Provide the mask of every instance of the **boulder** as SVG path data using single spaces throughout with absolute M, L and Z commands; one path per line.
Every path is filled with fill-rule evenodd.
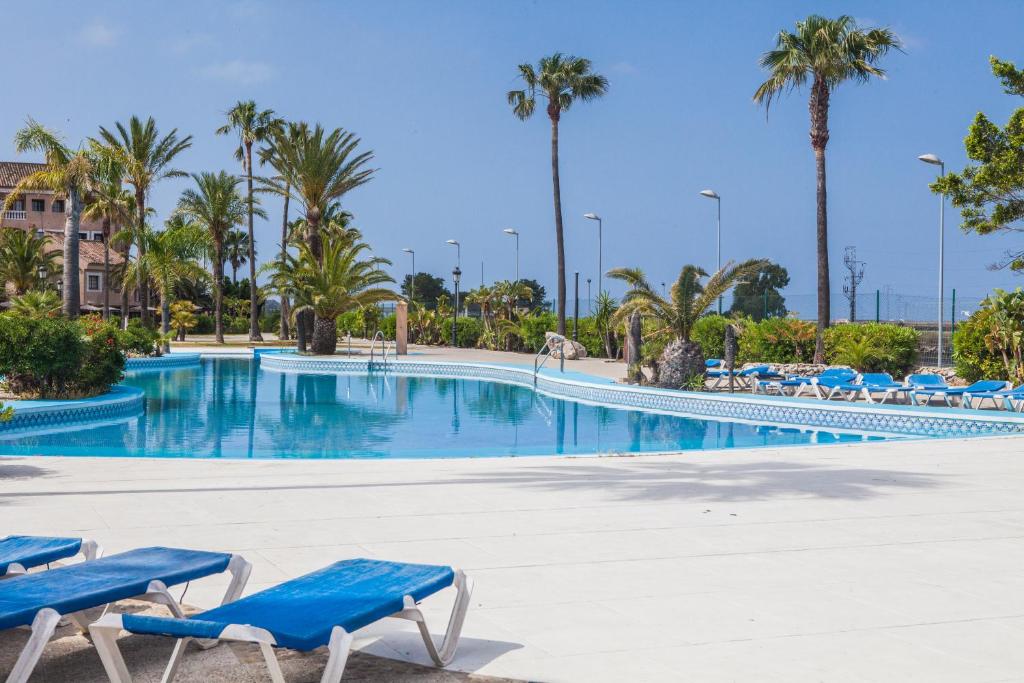
M 562 358 L 563 354 L 566 360 L 575 360 L 587 357 L 587 352 L 585 347 L 579 342 L 568 339 L 559 342 L 555 339 L 559 336 L 553 332 L 546 332 L 546 337 L 550 350 L 550 357 L 557 359 Z
M 658 385 L 670 388 L 688 388 L 694 377 L 703 377 L 706 368 L 704 356 L 700 346 L 696 342 L 677 339 L 668 344 L 661 355 L 658 362 Z

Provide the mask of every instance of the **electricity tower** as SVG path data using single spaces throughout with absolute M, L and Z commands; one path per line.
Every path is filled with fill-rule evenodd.
M 864 277 L 865 262 L 856 260 L 856 249 L 853 245 L 845 247 L 844 264 L 849 272 L 844 278 L 843 293 L 848 299 L 850 308 L 850 312 L 849 316 L 850 322 L 856 322 L 856 305 L 857 289 Z

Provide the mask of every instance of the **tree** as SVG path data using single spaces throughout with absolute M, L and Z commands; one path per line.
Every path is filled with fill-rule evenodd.
M 93 176 L 91 179 L 83 215 L 87 220 L 101 220 L 104 246 L 104 267 L 103 320 L 109 319 L 110 310 L 110 284 L 111 280 L 110 257 L 111 234 L 117 232 L 125 225 L 131 222 L 134 205 L 134 199 L 131 193 L 123 187 L 124 169 L 117 160 L 108 155 L 102 154 L 102 150 L 96 150 L 98 154 Z M 129 304 L 129 290 L 121 284 L 121 316 L 127 320 Z M 127 263 L 130 244 L 123 244 L 121 251 L 123 260 Z
M 828 121 L 830 94 L 837 86 L 846 81 L 867 82 L 873 77 L 884 77 L 885 72 L 876 65 L 891 49 L 901 49 L 899 38 L 887 28 L 861 29 L 853 18 L 846 15 L 833 19 L 811 14 L 806 20 L 796 22 L 796 32 L 780 31 L 776 39 L 776 48 L 761 55 L 760 65 L 769 72 L 768 77 L 755 91 L 754 100 L 768 109 L 775 98 L 786 92 L 802 88 L 810 82 L 810 141 L 815 156 L 817 207 L 816 215 L 818 314 L 815 361 L 819 363 L 824 361 L 824 331 L 830 323 L 830 289 L 827 232 L 827 201 L 825 152 L 829 137 Z
M 20 179 L 4 202 L 4 210 L 8 210 L 13 201 L 27 190 L 44 188 L 53 192 L 56 197 L 66 197 L 63 254 L 64 281 L 62 311 L 68 317 L 78 317 L 80 309 L 79 231 L 83 201 L 94 167 L 94 160 L 84 149 L 73 150 L 66 146 L 58 133 L 43 126 L 29 116 L 25 127 L 15 134 L 15 148 L 18 153 L 32 151 L 41 152 L 44 156 L 44 167 Z
M 413 275 L 406 275 L 401 286 L 401 292 L 404 297 L 429 308 L 434 306 L 441 295 L 451 296 L 450 291 L 446 288 L 444 279 L 425 272 L 417 272 L 415 276 L 415 300 L 411 299 L 411 285 L 413 281 Z
M 231 230 L 227 235 L 225 241 L 225 251 L 224 255 L 227 262 L 230 262 L 232 269 L 232 282 L 238 284 L 237 271 L 239 267 L 247 262 L 250 249 L 249 235 L 244 231 L 240 230 Z
M 48 249 L 47 238 L 30 231 L 14 228 L 2 228 L 0 232 L 0 278 L 14 288 L 14 293 L 19 296 L 31 291 L 48 289 L 48 278 L 62 271 L 58 258 L 61 252 L 55 249 Z
M 237 132 L 239 144 L 234 156 L 242 162 L 247 181 L 247 216 L 248 258 L 250 269 L 250 326 L 249 337 L 250 341 L 262 341 L 258 323 L 254 228 L 253 223 L 255 206 L 254 201 L 252 162 L 252 144 L 267 142 L 278 131 L 282 129 L 284 122 L 270 109 L 260 111 L 253 100 L 240 101 L 226 114 L 228 123 L 217 129 L 216 133 L 222 135 Z
M 691 332 L 696 320 L 709 311 L 719 298 L 735 285 L 754 276 L 767 262 L 763 260 L 752 259 L 738 264 L 728 263 L 709 277 L 700 266 L 684 265 L 667 298 L 660 295 L 647 279 L 642 270 L 635 268 L 615 268 L 608 272 L 609 277 L 626 282 L 630 288 L 614 316 L 616 324 L 624 324 L 634 312 L 654 322 L 656 328 L 647 336 L 659 336 L 670 340 L 660 358 L 651 365 L 655 371 L 655 381 L 677 388 L 685 386 L 696 376 L 704 376 L 704 358 L 699 344 L 691 340 Z
M 57 317 L 61 312 L 62 304 L 61 300 L 53 290 L 32 290 L 11 300 L 10 310 L 14 313 L 29 318 L 46 318 Z
M 218 343 L 224 343 L 223 318 L 223 278 L 224 248 L 227 235 L 233 227 L 244 224 L 250 206 L 237 189 L 242 180 L 224 171 L 217 173 L 206 172 L 191 175 L 196 187 L 187 189 L 181 195 L 175 212 L 185 221 L 197 224 L 207 231 L 213 246 L 213 270 L 215 337 Z M 259 215 L 263 215 L 262 209 L 256 209 Z
M 176 341 L 185 341 L 185 336 L 187 331 L 193 328 L 199 323 L 194 311 L 194 304 L 188 300 L 175 300 L 170 306 L 171 327 L 176 331 Z
M 101 153 L 110 156 L 122 166 L 124 171 L 124 181 L 133 188 L 135 204 L 135 232 L 140 235 L 144 233 L 147 214 L 147 197 L 153 185 L 161 179 L 186 176 L 185 172 L 171 167 L 172 161 L 183 151 L 192 145 L 192 135 L 179 139 L 175 128 L 161 138 L 154 119 L 149 116 L 145 122 L 133 115 L 126 125 L 116 122 L 114 132 L 100 126 L 98 140 L 94 141 Z M 142 323 L 149 324 L 149 295 L 148 282 L 143 278 L 139 291 Z M 123 324 L 127 324 L 128 315 L 123 311 Z M 144 248 L 136 244 L 141 254 Z
M 591 71 L 591 63 L 589 59 L 555 53 L 541 59 L 536 67 L 526 63 L 519 65 L 519 74 L 526 85 L 525 89 L 508 91 L 507 100 L 513 108 L 513 114 L 522 121 L 530 118 L 535 111 L 538 95 L 546 100 L 546 109 L 551 125 L 551 163 L 558 270 L 557 297 L 558 333 L 564 335 L 566 327 L 565 322 L 566 289 L 565 272 L 565 256 L 559 170 L 559 124 L 562 113 L 568 110 L 575 101 L 590 101 L 605 95 L 609 86 L 607 78 Z
M 787 312 L 784 299 L 779 290 L 787 286 L 790 280 L 787 269 L 778 264 L 768 262 L 750 279 L 737 284 L 733 292 L 734 296 L 729 314 L 747 316 L 758 322 L 766 317 L 784 317 Z
M 968 157 L 978 164 L 968 166 L 959 174 L 950 172 L 931 185 L 934 192 L 949 196 L 954 206 L 961 209 L 963 231 L 982 235 L 1010 232 L 1024 232 L 1024 156 L 1024 106 L 1014 111 L 1005 127 L 1001 128 L 991 122 L 985 114 L 979 112 L 970 127 L 965 143 Z M 1024 70 L 1016 68 L 1014 64 L 990 57 L 993 73 L 1001 80 L 1007 94 L 1024 96 Z M 997 267 L 1009 266 L 1015 272 L 1024 271 L 1024 250 L 1009 251 L 1004 259 Z
M 534 279 L 524 279 L 519 281 L 530 289 L 532 293 L 531 299 L 528 303 L 529 310 L 534 310 L 544 307 L 546 296 L 546 288 Z

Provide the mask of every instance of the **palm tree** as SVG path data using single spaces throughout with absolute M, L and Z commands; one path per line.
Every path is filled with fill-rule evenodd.
M 562 112 L 568 110 L 574 102 L 594 100 L 606 94 L 608 87 L 607 77 L 591 72 L 591 63 L 588 59 L 556 53 L 540 60 L 536 68 L 532 64 L 519 64 L 520 76 L 526 85 L 525 89 L 508 91 L 507 98 L 515 116 L 522 120 L 530 118 L 535 110 L 538 95 L 546 99 L 546 110 L 551 123 L 551 162 L 557 253 L 558 283 L 557 301 L 558 333 L 564 335 L 566 327 L 565 320 L 566 291 L 565 270 L 565 257 L 559 171 L 559 123 Z
M 810 81 L 810 142 L 815 155 L 817 179 L 817 216 L 818 323 L 816 340 L 815 363 L 824 362 L 824 331 L 830 323 L 830 286 L 827 235 L 827 204 L 825 151 L 829 138 L 828 122 L 830 93 L 844 81 L 868 82 L 872 77 L 884 78 L 885 72 L 876 64 L 889 50 L 902 48 L 898 37 L 888 28 L 861 29 L 852 17 L 844 15 L 834 19 L 813 15 L 796 23 L 796 32 L 780 31 L 776 39 L 776 48 L 763 54 L 759 64 L 769 72 L 768 78 L 755 91 L 754 100 L 768 109 L 775 98 L 785 92 L 803 87 Z
M 15 146 L 18 153 L 30 151 L 43 152 L 45 167 L 22 178 L 15 186 L 4 202 L 4 211 L 26 190 L 45 188 L 66 199 L 63 253 L 63 266 L 64 278 L 62 311 L 69 317 L 77 317 L 80 311 L 79 231 L 83 201 L 94 166 L 94 160 L 84 149 L 73 150 L 67 147 L 58 133 L 43 126 L 29 116 L 25 127 L 15 134 Z
M 321 245 L 321 253 L 318 258 L 308 243 L 299 244 L 299 250 L 296 288 L 305 291 L 305 301 L 296 310 L 311 309 L 316 316 L 311 346 L 313 353 L 319 355 L 334 355 L 337 345 L 337 317 L 348 311 L 374 306 L 383 301 L 392 301 L 399 298 L 395 292 L 380 286 L 394 280 L 380 267 L 391 263 L 382 257 L 364 257 L 362 253 L 370 249 L 366 243 L 343 235 L 326 234 Z
M 227 235 L 233 227 L 244 224 L 249 205 L 237 189 L 242 180 L 224 171 L 217 173 L 206 172 L 191 175 L 196 187 L 187 189 L 182 193 L 175 211 L 186 221 L 196 224 L 206 230 L 213 245 L 214 295 L 215 335 L 218 343 L 224 343 L 223 322 L 223 278 L 224 248 Z M 264 215 L 261 209 L 256 209 L 258 215 Z
M 124 169 L 116 159 L 97 150 L 97 161 L 90 184 L 83 215 L 87 220 L 100 220 L 102 225 L 104 256 L 104 267 L 103 320 L 109 319 L 110 309 L 110 284 L 111 280 L 110 257 L 111 233 L 119 231 L 121 227 L 131 222 L 134 208 L 134 200 L 132 194 L 123 187 Z M 127 321 L 129 302 L 129 292 L 122 284 L 121 291 L 121 314 L 123 319 Z M 127 261 L 130 244 L 124 244 L 121 250 L 123 259 Z
M 124 170 L 124 179 L 134 190 L 136 216 L 135 225 L 139 234 L 143 233 L 147 215 L 146 204 L 148 194 L 153 185 L 161 179 L 185 176 L 185 172 L 171 167 L 171 162 L 183 151 L 192 145 L 192 136 L 188 135 L 179 139 L 175 128 L 161 138 L 154 119 L 149 116 L 145 122 L 133 115 L 127 125 L 117 122 L 113 132 L 101 126 L 99 130 L 100 139 L 95 141 L 104 154 L 109 155 L 121 164 Z M 149 294 L 148 283 L 144 278 L 140 283 L 139 291 L 142 323 L 147 324 L 149 320 Z M 142 255 L 145 246 L 136 245 Z
M 231 230 L 226 237 L 224 254 L 226 261 L 230 262 L 232 267 L 232 282 L 237 285 L 237 271 L 239 267 L 247 262 L 250 244 L 248 235 L 245 231 L 239 230 Z
M 626 282 L 630 288 L 613 317 L 617 323 L 626 322 L 634 312 L 654 321 L 656 327 L 648 336 L 667 338 L 670 342 L 658 360 L 652 364 L 656 374 L 655 380 L 677 387 L 685 385 L 695 376 L 704 372 L 704 357 L 699 345 L 691 340 L 691 332 L 694 324 L 733 286 L 757 273 L 768 262 L 760 259 L 752 259 L 738 264 L 728 263 L 710 276 L 699 266 L 685 264 L 668 297 L 662 297 L 639 268 L 615 268 L 608 272 L 609 277 Z M 705 284 L 700 281 L 707 277 Z
M 285 249 L 274 261 L 264 264 L 259 271 L 270 273 L 269 281 L 266 287 L 268 291 L 278 294 L 283 301 L 291 299 L 294 306 L 291 310 L 291 314 L 298 314 L 298 310 L 312 302 L 306 297 L 307 293 L 301 286 L 298 276 L 300 265 L 298 259 Z M 295 325 L 297 350 L 303 353 L 307 351 L 307 342 L 305 325 L 299 324 L 297 320 Z M 282 309 L 282 318 L 286 313 Z
M 149 280 L 159 294 L 161 305 L 161 330 L 165 337 L 163 344 L 164 352 L 169 352 L 169 337 L 171 317 L 171 305 L 176 286 L 184 280 L 201 278 L 209 276 L 197 261 L 207 250 L 208 234 L 202 227 L 184 222 L 177 213 L 168 223 L 166 229 L 161 231 L 146 230 L 139 238 L 138 244 L 144 245 L 138 258 L 125 268 L 123 277 L 126 287 L 137 287 L 144 280 Z
M 13 313 L 30 318 L 44 318 L 55 317 L 60 314 L 62 305 L 61 300 L 53 290 L 31 290 L 22 295 L 12 299 L 10 309 Z
M 29 291 L 46 289 L 49 277 L 61 272 L 61 267 L 57 259 L 60 254 L 59 250 L 47 248 L 47 238 L 30 231 L 14 228 L 3 228 L 0 232 L 0 279 L 13 287 L 15 295 L 22 295 Z
M 197 325 L 198 320 L 195 314 L 194 305 L 190 300 L 176 300 L 170 306 L 171 327 L 176 331 L 176 341 L 185 341 L 186 332 Z
M 224 135 L 235 131 L 239 138 L 239 146 L 235 153 L 236 159 L 242 161 L 247 180 L 248 230 L 248 258 L 250 269 L 250 341 L 263 341 L 258 324 L 258 314 L 254 230 L 253 224 L 254 210 L 252 159 L 252 147 L 254 143 L 262 143 L 268 140 L 284 126 L 283 119 L 276 117 L 273 110 L 259 110 L 253 100 L 239 101 L 226 115 L 229 122 L 216 130 L 217 134 Z

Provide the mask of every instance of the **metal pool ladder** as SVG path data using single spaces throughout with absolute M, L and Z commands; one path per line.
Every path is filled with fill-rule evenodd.
M 546 339 L 544 344 L 535 357 L 533 379 L 536 388 L 539 370 L 543 367 L 553 350 L 551 343 L 556 341 L 558 346 L 562 346 L 566 340 L 565 336 L 557 335 L 553 335 Z M 564 372 L 564 348 L 560 356 L 560 372 Z
M 372 371 L 374 363 L 375 353 L 375 345 L 379 337 L 382 350 L 382 367 L 386 372 L 388 347 L 384 334 L 382 330 L 378 330 L 373 337 L 371 341 L 371 354 L 368 366 L 368 371 Z

